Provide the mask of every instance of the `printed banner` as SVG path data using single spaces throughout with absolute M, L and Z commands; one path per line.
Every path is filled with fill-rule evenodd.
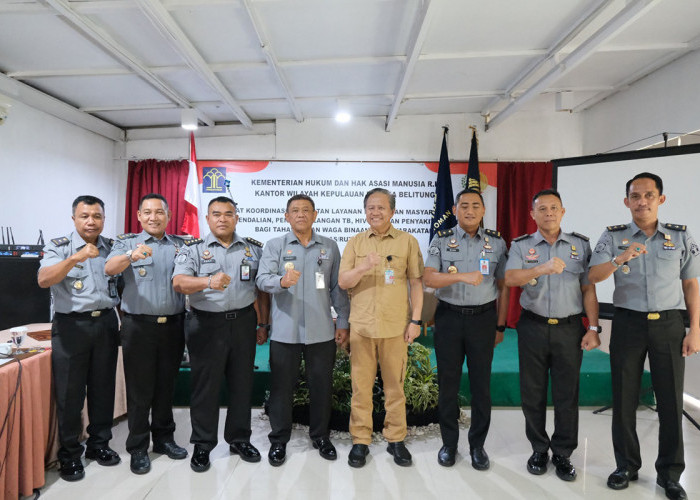
M 200 232 L 204 235 L 209 232 L 205 218 L 208 202 L 216 196 L 231 195 L 238 206 L 239 221 L 236 231 L 243 236 L 248 236 L 264 242 L 289 231 L 289 226 L 284 217 L 287 199 L 296 194 L 303 193 L 312 197 L 319 213 L 314 228 L 318 232 L 337 241 L 341 251 L 350 237 L 368 228 L 364 213 L 363 200 L 367 191 L 376 187 L 384 188 L 396 194 L 396 212 L 392 220 L 395 227 L 413 234 L 417 238 L 424 255 L 428 247 L 438 168 L 438 163 L 331 162 L 255 161 L 199 161 L 198 166 L 202 169 L 203 179 L 200 213 Z M 487 177 L 488 186 L 483 193 L 486 205 L 485 227 L 495 229 L 496 213 L 496 163 L 481 163 L 482 178 Z M 452 163 L 451 168 L 454 195 L 462 189 L 467 167 L 467 163 Z M 219 173 L 226 172 L 225 179 L 211 175 L 211 181 L 207 185 L 206 174 L 215 170 Z M 220 189 L 228 180 L 231 188 Z

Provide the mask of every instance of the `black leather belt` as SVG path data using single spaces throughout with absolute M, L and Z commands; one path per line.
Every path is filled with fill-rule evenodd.
M 476 306 L 462 306 L 454 305 L 444 301 L 440 300 L 440 305 L 448 309 L 459 313 L 465 315 L 478 315 L 490 310 L 494 309 L 496 306 L 496 299 L 490 302 L 482 305 Z
M 173 315 L 162 315 L 160 316 L 156 315 L 134 314 L 128 313 L 124 313 L 125 316 L 132 318 L 135 320 L 140 321 L 151 323 L 164 324 L 175 321 L 183 317 L 184 313 L 181 313 Z
M 223 312 L 213 312 L 195 309 L 196 308 L 191 308 L 192 313 L 197 316 L 222 319 L 231 320 L 235 320 L 243 314 L 250 311 L 250 310 L 254 309 L 254 304 L 250 304 L 250 305 L 240 309 L 227 311 Z
M 662 319 L 669 319 L 673 315 L 677 315 L 680 310 L 670 310 L 650 312 L 636 311 L 624 308 L 615 307 L 616 312 L 620 312 L 625 314 L 629 316 L 640 317 L 650 321 L 654 321 Z
M 581 313 L 573 315 L 568 317 L 558 318 L 550 318 L 542 316 L 525 309 L 523 309 L 521 314 L 535 321 L 546 324 L 551 325 L 568 324 L 580 321 L 582 316 Z
M 107 314 L 108 312 L 113 311 L 113 308 L 109 308 L 105 309 L 97 310 L 82 312 L 78 312 L 62 313 L 56 312 L 55 315 L 57 316 L 83 318 L 91 317 L 92 318 L 97 318 Z

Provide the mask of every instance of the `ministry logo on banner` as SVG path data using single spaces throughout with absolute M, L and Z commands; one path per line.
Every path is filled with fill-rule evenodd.
M 225 193 L 226 170 L 219 167 L 205 167 L 202 170 L 203 174 L 202 193 Z

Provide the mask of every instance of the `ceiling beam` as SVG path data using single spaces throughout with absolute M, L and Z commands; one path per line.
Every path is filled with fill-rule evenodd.
M 521 71 L 507 86 L 504 94 L 493 98 L 482 111 L 482 116 L 489 116 L 494 108 L 504 99 L 510 99 L 513 92 L 519 86 L 544 66 L 576 36 L 587 26 L 600 15 L 600 14 L 613 0 L 600 0 L 592 5 L 569 27 L 562 32 L 555 41 L 540 58 L 532 62 Z
M 269 38 L 267 34 L 263 23 L 249 0 L 242 0 L 242 3 L 254 30 L 261 48 L 269 65 L 276 77 L 280 85 L 297 122 L 302 122 L 304 118 L 300 108 L 291 89 L 290 85 L 273 50 L 270 45 Z
M 514 113 L 526 103 L 537 95 L 553 82 L 574 68 L 592 54 L 601 44 L 627 26 L 636 19 L 645 14 L 650 8 L 664 0 L 631 0 L 614 16 L 592 35 L 581 43 L 572 53 L 565 57 L 552 68 L 542 77 L 518 97 L 513 100 L 502 110 L 493 117 L 487 121 L 485 128 L 487 131 L 503 121 Z
M 385 127 L 385 131 L 389 132 L 397 115 L 401 104 L 405 95 L 407 87 L 420 55 L 421 50 L 426 38 L 431 18 L 435 10 L 430 8 L 435 4 L 430 0 L 424 0 L 417 13 L 414 24 L 407 51 L 407 58 L 405 63 L 404 70 L 395 92 L 394 100 L 386 120 Z
M 120 44 L 99 26 L 86 17 L 74 11 L 66 0 L 43 0 L 53 8 L 69 22 L 123 64 L 131 69 L 139 76 L 173 102 L 184 108 L 191 107 L 190 102 L 156 75 L 137 57 Z
M 191 42 L 187 36 L 159 0 L 136 0 L 136 2 L 146 16 L 174 50 L 185 59 L 190 67 L 221 97 L 223 102 L 229 107 L 239 121 L 247 128 L 252 128 L 252 121 L 234 97 L 209 67 L 207 63 Z
M 115 141 L 125 141 L 125 135 L 124 130 L 96 117 L 81 111 L 55 98 L 22 83 L 8 77 L 0 72 L 0 92 L 10 98 L 23 103 L 31 107 L 73 124 L 91 132 Z
M 666 54 L 656 59 L 647 65 L 616 84 L 611 88 L 597 94 L 589 99 L 574 107 L 572 111 L 577 112 L 585 111 L 607 98 L 618 92 L 625 90 L 638 81 L 670 63 L 691 52 L 700 48 L 700 36 L 685 44 L 685 49 Z

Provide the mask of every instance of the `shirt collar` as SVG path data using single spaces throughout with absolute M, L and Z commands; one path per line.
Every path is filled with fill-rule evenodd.
M 457 224 L 453 230 L 458 240 L 459 239 L 470 238 L 469 234 Z M 482 239 L 484 238 L 484 228 L 479 227 L 475 234 L 475 238 Z
M 384 235 L 384 237 L 389 237 L 389 236 L 395 239 L 398 236 L 399 232 L 398 230 L 394 228 L 393 223 L 392 225 L 391 222 L 388 230 Z M 369 230 L 369 236 L 379 236 L 371 227 Z
M 544 237 L 538 229 L 532 236 L 535 240 L 535 245 L 536 245 L 542 242 L 548 243 Z M 560 241 L 569 242 L 568 235 L 560 229 L 560 233 L 554 243 Z
M 634 221 L 632 221 L 630 225 L 631 230 L 633 231 L 633 235 L 637 235 L 640 232 L 644 234 L 642 230 L 638 227 Z M 652 238 L 655 234 L 660 232 L 663 235 L 667 234 L 662 230 L 662 226 L 660 220 L 657 220 L 657 223 L 655 233 L 651 236 Z M 643 237 L 646 239 L 646 235 Z
M 204 244 L 208 247 L 214 244 L 223 247 L 216 237 L 211 232 L 204 238 Z M 237 244 L 242 244 L 247 245 L 248 243 L 236 232 L 234 232 L 232 242 L 230 246 L 231 247 Z
M 81 248 L 87 244 L 79 234 L 77 231 L 71 232 L 71 243 L 73 248 L 77 250 L 77 249 Z M 96 243 L 96 247 L 100 248 L 101 247 L 105 247 L 104 240 L 106 239 L 100 235 L 99 235 Z
M 285 244 L 296 242 L 300 244 L 301 243 L 293 231 L 289 231 L 285 236 Z M 308 247 L 312 246 L 312 244 L 317 243 L 322 243 L 318 237 L 318 235 L 316 231 L 312 229 L 312 233 Z

